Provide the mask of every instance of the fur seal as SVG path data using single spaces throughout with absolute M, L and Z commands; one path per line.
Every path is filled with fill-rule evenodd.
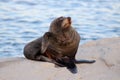
M 47 32 L 41 37 L 27 44 L 24 48 L 24 53 L 25 57 L 32 60 L 43 61 L 51 62 L 56 64 L 60 66 L 66 66 L 68 68 L 74 68 L 76 67 L 75 63 L 94 63 L 95 61 L 96 60 L 87 61 L 89 60 L 77 61 L 76 62 L 75 57 L 79 44 L 80 40 L 80 36 L 76 30 L 71 26 L 72 20 L 71 22 L 71 17 L 59 17 L 52 21 L 51 25 L 50 23 L 50 28 L 48 32 Z

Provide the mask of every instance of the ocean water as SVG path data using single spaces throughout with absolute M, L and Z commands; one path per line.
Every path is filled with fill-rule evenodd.
M 48 31 L 49 27 L 50 24 L 53 19 L 60 16 L 70 16 L 72 19 L 72 25 L 79 33 L 81 37 L 81 44 L 85 43 L 88 41 L 102 39 L 102 38 L 119 37 L 120 35 L 120 0 L 0 0 L 0 58 L 5 57 L 10 57 L 23 56 L 23 49 L 26 43 L 27 43 L 41 36 L 46 32 Z

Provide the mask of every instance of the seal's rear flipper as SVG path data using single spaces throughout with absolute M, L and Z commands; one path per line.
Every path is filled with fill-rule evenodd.
M 75 68 L 67 68 L 71 73 L 76 74 L 78 72 L 77 67 L 73 67 Z
M 93 63 L 97 61 L 94 60 L 75 60 L 76 65 L 77 64 L 86 63 Z
M 41 61 L 53 63 L 56 65 L 60 66 L 61 67 L 65 67 L 65 65 L 59 63 L 54 60 L 49 58 L 42 55 L 38 57 L 36 57 L 37 62 L 38 61 Z

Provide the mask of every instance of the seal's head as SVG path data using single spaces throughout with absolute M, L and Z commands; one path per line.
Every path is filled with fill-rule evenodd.
M 63 31 L 70 28 L 71 26 L 71 17 L 65 17 L 61 16 L 63 17 L 59 17 L 52 21 L 51 25 L 50 26 L 50 32 L 55 32 L 56 33 L 61 31 L 62 30 Z

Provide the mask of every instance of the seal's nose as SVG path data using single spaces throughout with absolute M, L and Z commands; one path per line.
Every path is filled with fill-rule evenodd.
M 71 17 L 67 17 L 67 18 L 69 22 L 70 25 L 71 23 Z
M 69 21 L 70 20 L 71 22 L 71 17 L 67 17 Z

